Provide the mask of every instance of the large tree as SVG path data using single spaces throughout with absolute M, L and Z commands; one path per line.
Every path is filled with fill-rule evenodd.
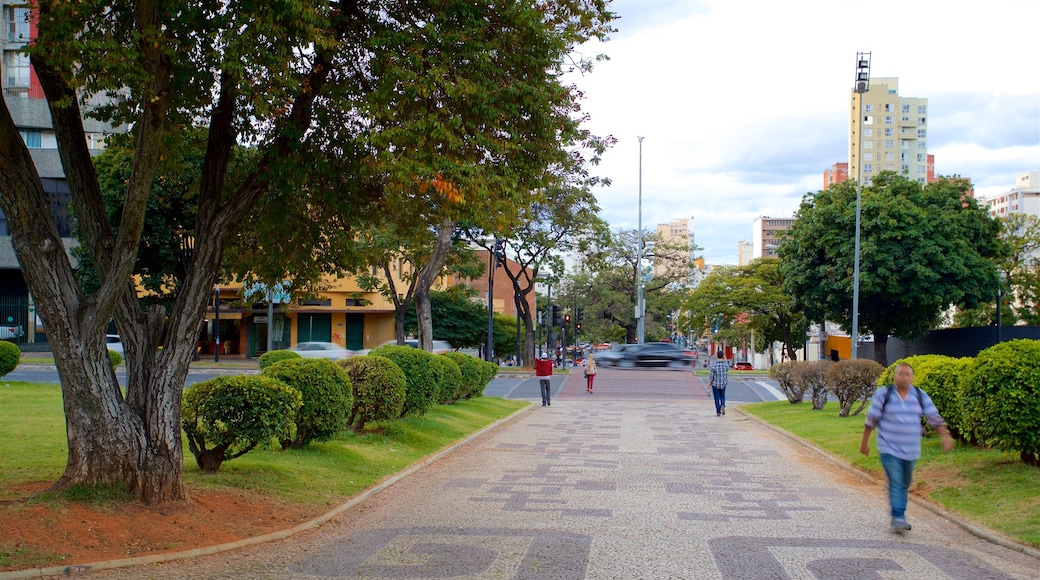
M 950 304 L 972 308 L 995 295 L 998 277 L 994 258 L 1000 254 L 999 225 L 967 193 L 967 182 L 957 179 L 942 179 L 924 186 L 887 171 L 862 188 L 859 317 L 859 334 L 874 334 L 875 360 L 887 365 L 886 347 L 888 335 L 908 339 L 930 331 Z M 823 191 L 806 195 L 779 249 L 785 290 L 794 297 L 797 307 L 813 320 L 833 320 L 850 330 L 852 314 L 856 185 L 850 180 Z
M 344 249 L 364 222 L 422 203 L 430 207 L 440 230 L 451 217 L 441 208 L 472 202 L 502 187 L 505 199 L 531 189 L 546 161 L 542 149 L 579 136 L 576 91 L 559 83 L 557 73 L 570 48 L 590 37 L 606 35 L 610 17 L 605 0 L 487 1 L 393 0 L 230 2 L 85 1 L 34 3 L 39 34 L 27 51 L 47 99 L 83 245 L 98 273 L 98 290 L 86 294 L 77 284 L 35 167 L 5 105 L 0 110 L 0 201 L 24 275 L 48 334 L 62 382 L 69 452 L 65 473 L 55 485 L 122 485 L 145 502 L 184 499 L 180 418 L 181 395 L 203 314 L 227 248 L 236 247 L 238 265 L 253 261 L 249 270 L 265 281 L 281 281 L 298 269 L 307 280 L 360 263 Z M 171 309 L 147 307 L 138 298 L 132 276 L 157 171 L 167 153 L 166 135 L 196 123 L 206 128 L 205 157 L 199 170 L 192 254 Z M 135 152 L 118 225 L 109 221 L 83 129 L 84 114 L 131 126 Z M 104 349 L 104 328 L 114 318 L 123 338 L 128 369 L 124 395 Z M 235 187 L 226 188 L 233 148 L 242 143 L 257 152 Z M 108 95 L 110 106 L 90 107 L 97 95 Z M 440 114 L 460 109 L 466 116 Z M 423 146 L 424 134 L 436 147 Z

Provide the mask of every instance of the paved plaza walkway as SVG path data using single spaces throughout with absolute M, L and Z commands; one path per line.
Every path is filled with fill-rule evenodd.
M 538 406 L 314 530 L 287 539 L 203 557 L 127 569 L 98 571 L 91 578 L 376 578 L 571 579 L 692 578 L 759 579 L 1040 578 L 1040 560 L 981 540 L 945 519 L 912 504 L 908 514 L 914 530 L 901 537 L 889 531 L 886 496 L 881 486 L 827 463 L 815 453 L 733 410 L 719 418 L 701 381 L 688 371 L 601 369 L 593 396 L 586 393 L 581 372 L 559 378 L 552 407 Z

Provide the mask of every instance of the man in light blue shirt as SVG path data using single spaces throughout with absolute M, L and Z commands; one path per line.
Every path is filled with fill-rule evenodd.
M 895 369 L 894 388 L 890 386 L 879 388 L 875 393 L 867 415 L 860 450 L 863 455 L 869 455 L 869 437 L 874 428 L 878 429 L 877 444 L 878 452 L 887 477 L 893 530 L 901 534 L 912 529 L 905 516 L 914 464 L 921 454 L 921 439 L 922 435 L 920 419 L 923 415 L 941 436 L 943 451 L 949 451 L 955 446 L 944 421 L 931 399 L 923 390 L 913 386 L 913 370 L 908 364 L 899 364 Z
M 725 395 L 728 384 L 728 376 L 729 364 L 723 357 L 723 350 L 718 350 L 716 359 L 710 366 L 709 382 L 711 386 L 713 397 L 717 412 L 717 416 L 725 415 Z

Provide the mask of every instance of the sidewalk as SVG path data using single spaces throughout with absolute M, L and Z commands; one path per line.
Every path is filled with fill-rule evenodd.
M 1040 578 L 1040 560 L 978 539 L 946 519 L 913 505 L 908 513 L 914 530 L 903 537 L 889 532 L 885 492 L 873 482 L 832 466 L 814 453 L 736 412 L 717 418 L 708 398 L 692 400 L 632 400 L 582 396 L 584 380 L 577 372 L 569 376 L 553 406 L 533 410 L 397 484 L 318 529 L 288 539 L 185 561 L 97 573 L 107 578 L 434 578 L 789 578 Z

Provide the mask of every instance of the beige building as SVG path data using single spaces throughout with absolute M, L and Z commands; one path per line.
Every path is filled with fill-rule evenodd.
M 737 266 L 743 266 L 748 265 L 754 258 L 754 247 L 753 242 L 744 240 L 738 241 L 738 257 Z
M 991 217 L 1003 217 L 1012 213 L 1020 213 L 1040 217 L 1040 170 L 1023 174 L 1017 177 L 1015 185 L 1010 191 L 987 198 L 980 203 L 987 206 Z
M 928 182 L 929 166 L 927 143 L 927 99 L 898 96 L 898 78 L 882 77 L 870 79 L 869 90 L 861 95 L 853 91 L 851 97 L 848 176 L 855 180 L 859 174 L 865 184 L 882 171 L 893 171 L 922 184 Z M 860 116 L 859 100 L 862 96 L 863 108 Z M 859 143 L 862 137 L 862 153 Z M 862 162 L 862 174 L 858 173 Z
M 753 226 L 752 259 L 771 257 L 776 257 L 776 251 L 781 242 L 779 235 L 783 231 L 789 228 L 795 221 L 793 217 L 783 218 L 775 218 L 767 216 L 761 216 L 754 219 Z
M 673 259 L 663 258 L 654 259 L 653 270 L 654 276 L 663 276 L 670 268 L 674 268 L 675 262 L 687 263 L 693 260 L 694 256 L 692 249 L 694 245 L 693 218 L 685 218 L 672 220 L 666 224 L 657 224 L 656 233 L 665 244 L 681 245 L 690 247 L 691 251 L 681 257 L 677 256 Z

